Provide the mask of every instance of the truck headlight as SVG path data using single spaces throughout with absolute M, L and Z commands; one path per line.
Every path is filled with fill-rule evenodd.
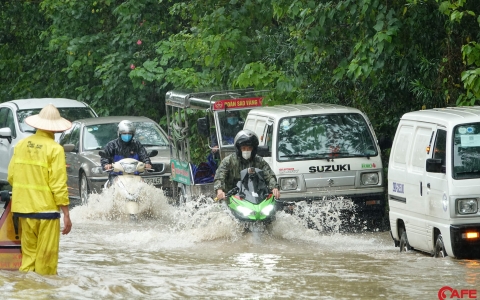
M 281 190 L 296 190 L 298 186 L 297 178 L 295 177 L 286 177 L 280 179 L 280 186 Z
M 458 199 L 457 202 L 457 210 L 459 214 L 474 214 L 478 212 L 478 203 L 477 199 Z
M 377 185 L 379 182 L 379 176 L 377 172 L 373 172 L 375 173 L 362 173 L 361 176 L 361 181 L 362 185 Z

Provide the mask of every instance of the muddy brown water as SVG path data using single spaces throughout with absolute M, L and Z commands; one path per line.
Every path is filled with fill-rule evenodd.
M 58 276 L 41 276 L 34 273 L 0 270 L 0 299 L 7 299 L 240 299 L 438 299 L 439 291 L 444 291 L 445 299 L 449 299 L 453 292 L 473 291 L 480 300 L 480 260 L 434 259 L 430 255 L 413 251 L 402 254 L 393 244 L 388 231 L 347 233 L 307 229 L 304 220 L 294 215 L 279 213 L 277 219 L 268 231 L 244 232 L 242 228 L 222 205 L 206 199 L 206 204 L 198 208 L 192 206 L 172 207 L 154 188 L 146 187 L 144 193 L 145 211 L 138 222 L 131 222 L 108 194 L 93 195 L 88 206 L 77 206 L 70 211 L 74 227 L 69 235 L 61 237 Z

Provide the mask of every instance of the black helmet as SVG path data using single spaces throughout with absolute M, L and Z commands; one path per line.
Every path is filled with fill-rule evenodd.
M 235 147 L 236 149 L 236 153 L 238 157 L 242 157 L 241 148 L 241 146 L 251 146 L 253 147 L 251 155 L 252 160 L 255 157 L 259 143 L 259 140 L 256 134 L 252 131 L 248 129 L 244 129 L 240 131 L 239 131 L 235 137 L 234 142 Z

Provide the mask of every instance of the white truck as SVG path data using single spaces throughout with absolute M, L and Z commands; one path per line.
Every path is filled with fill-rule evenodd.
M 333 104 L 295 104 L 256 108 L 251 110 L 246 118 L 244 128 L 254 131 L 258 136 L 262 147 L 267 145 L 270 153 L 262 153 L 262 157 L 267 161 L 276 174 L 280 186 L 281 200 L 285 203 L 303 201 L 322 201 L 326 199 L 350 199 L 354 205 L 341 213 L 345 219 L 351 219 L 352 214 L 374 226 L 384 226 L 386 211 L 386 197 L 380 148 L 372 126 L 367 116 L 357 109 Z
M 466 257 L 480 257 L 480 106 L 474 107 L 455 107 L 432 109 L 406 113 L 402 116 L 397 129 L 391 150 L 388 172 L 388 187 L 389 215 L 392 237 L 396 246 L 402 251 L 414 249 L 429 253 L 436 257 L 450 256 L 459 258 Z

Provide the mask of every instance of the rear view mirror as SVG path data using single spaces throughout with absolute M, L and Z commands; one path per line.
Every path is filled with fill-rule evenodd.
M 65 152 L 72 152 L 74 150 L 75 146 L 74 144 L 65 144 L 63 145 L 64 151 Z
M 199 134 L 206 137 L 209 136 L 209 129 L 210 127 L 209 122 L 207 117 L 202 117 L 204 118 L 199 118 L 197 121 L 197 129 Z
M 258 146 L 257 150 L 257 154 L 262 157 L 271 157 L 271 153 L 268 146 L 266 145 L 262 146 Z
M 442 165 L 442 160 L 440 159 L 427 159 L 426 162 L 426 170 L 427 172 L 436 173 L 445 173 L 445 170 L 443 166 Z
M 158 153 L 158 151 L 156 150 L 152 150 L 148 155 L 148 157 L 153 157 L 157 155 Z

